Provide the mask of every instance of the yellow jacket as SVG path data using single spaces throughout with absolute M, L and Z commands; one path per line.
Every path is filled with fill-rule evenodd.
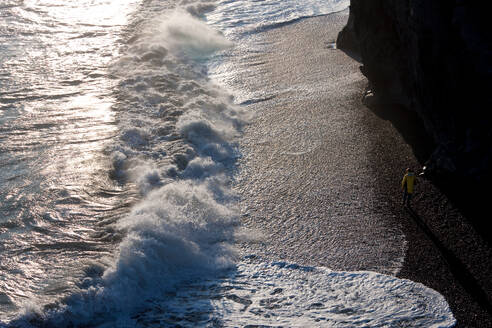
M 405 185 L 408 193 L 412 194 L 414 190 L 415 180 L 415 176 L 413 172 L 407 172 L 409 173 L 405 174 L 402 180 L 401 185 L 403 191 L 405 187 Z

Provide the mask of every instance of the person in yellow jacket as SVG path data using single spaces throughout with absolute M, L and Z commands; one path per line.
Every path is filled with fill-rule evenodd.
M 401 188 L 403 192 L 403 205 L 411 206 L 410 205 L 410 201 L 412 197 L 412 195 L 414 191 L 414 187 L 416 184 L 416 180 L 415 175 L 412 169 L 408 168 L 407 168 L 405 172 L 405 174 L 401 182 Z

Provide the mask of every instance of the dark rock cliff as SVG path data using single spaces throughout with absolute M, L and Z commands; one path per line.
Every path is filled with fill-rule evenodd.
M 357 54 L 363 63 L 361 70 L 369 81 L 369 87 L 374 95 L 372 102 L 381 105 L 397 105 L 416 112 L 422 120 L 426 130 L 435 145 L 435 149 L 425 162 L 429 175 L 452 189 L 451 181 L 455 181 L 469 195 L 480 197 L 479 188 L 485 186 L 490 193 L 492 154 L 492 57 L 491 27 L 492 13 L 489 9 L 489 1 L 440 0 L 351 0 L 350 17 L 347 25 L 338 37 L 337 44 L 339 48 Z

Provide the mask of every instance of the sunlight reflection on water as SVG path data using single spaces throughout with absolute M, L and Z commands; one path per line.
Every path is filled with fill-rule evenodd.
M 102 215 L 108 215 L 124 197 L 119 197 L 124 191 L 110 180 L 107 173 L 108 160 L 104 152 L 105 147 L 111 143 L 117 133 L 114 90 L 116 82 L 107 74 L 107 68 L 118 53 L 124 28 L 140 0 L 84 0 L 80 1 L 27 0 L 12 2 L 0 8 L 0 168 L 0 241 L 0 313 L 7 313 L 31 296 L 49 299 L 53 295 L 59 296 L 69 292 L 82 264 L 80 259 L 98 258 L 112 248 L 111 244 L 98 243 L 101 235 L 94 227 Z M 112 190 L 100 197 L 100 190 Z

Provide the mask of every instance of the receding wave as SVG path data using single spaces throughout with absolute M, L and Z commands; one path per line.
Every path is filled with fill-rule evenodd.
M 302 1 L 286 0 L 281 2 L 268 0 L 268 1 L 242 1 L 220 1 L 216 10 L 206 17 L 214 24 L 220 27 L 228 32 L 228 36 L 234 38 L 244 35 L 264 31 L 269 29 L 286 25 L 307 17 L 313 17 L 338 12 L 348 8 L 349 4 L 348 0 L 319 1 L 313 0 Z

